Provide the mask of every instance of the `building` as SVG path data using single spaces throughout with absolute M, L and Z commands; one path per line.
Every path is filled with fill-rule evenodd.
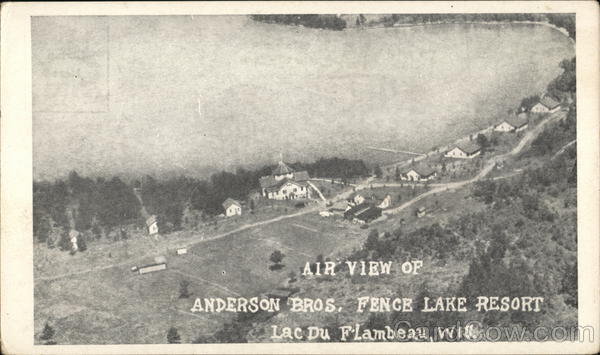
M 451 149 L 446 152 L 444 156 L 450 158 L 467 159 L 471 159 L 481 154 L 481 148 L 476 144 L 470 142 L 462 145 L 456 145 Z
M 140 274 L 144 274 L 158 271 L 165 270 L 167 267 L 166 263 L 154 263 L 156 264 L 151 264 L 142 266 L 137 269 L 138 273 Z
M 351 208 L 344 212 L 344 217 L 347 219 L 357 223 L 363 224 L 368 223 L 382 216 L 382 209 L 374 206 L 368 203 L 362 203 Z
M 390 208 L 392 203 L 391 197 L 388 193 L 382 201 L 377 207 L 381 209 L 385 209 Z
M 515 117 L 503 120 L 502 122 L 494 126 L 494 131 L 499 132 L 519 132 L 525 130 L 528 126 L 528 120 L 526 114 L 522 113 Z
M 536 113 L 552 113 L 558 111 L 560 108 L 560 102 L 554 98 L 546 94 L 542 96 L 542 97 L 538 103 L 531 108 L 531 112 Z
M 297 172 L 282 161 L 281 160 L 273 171 L 271 175 L 261 177 L 259 180 L 262 196 L 269 199 L 282 200 L 305 199 L 310 198 L 310 186 L 307 182 L 310 178 L 306 171 L 299 171 Z
M 427 166 L 419 166 L 417 167 L 410 167 L 405 170 L 400 176 L 401 180 L 410 181 L 428 181 L 433 179 L 437 175 L 436 171 Z
M 355 194 L 355 195 L 347 199 L 348 205 L 349 207 L 353 207 L 354 206 L 359 205 L 365 202 L 365 198 L 362 194 L 358 193 Z
M 184 255 L 188 253 L 188 252 L 187 248 L 180 248 L 176 250 L 176 254 L 179 255 Z
M 425 207 L 422 206 L 417 209 L 416 214 L 417 217 L 420 218 L 425 216 L 427 212 Z
M 225 211 L 225 216 L 229 217 L 239 215 L 243 214 L 242 213 L 242 206 L 240 202 L 236 200 L 229 198 L 227 198 L 222 204 L 223 207 Z
M 147 225 L 149 235 L 153 235 L 158 234 L 159 231 L 158 226 L 157 219 L 155 215 L 151 215 L 146 221 L 146 227 Z

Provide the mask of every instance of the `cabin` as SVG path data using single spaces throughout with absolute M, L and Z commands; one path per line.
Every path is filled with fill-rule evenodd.
M 158 234 L 159 231 L 158 226 L 157 219 L 155 215 L 151 215 L 146 221 L 146 225 L 148 230 L 149 235 L 153 235 Z
M 538 103 L 531 108 L 531 112 L 536 113 L 552 113 L 558 111 L 560 108 L 560 102 L 556 99 L 546 94 L 542 96 L 542 97 Z
M 470 142 L 462 145 L 456 145 L 451 149 L 446 152 L 444 156 L 448 158 L 465 159 L 471 159 L 481 154 L 481 148 L 476 144 Z
M 353 196 L 347 199 L 348 205 L 348 206 L 352 207 L 364 203 L 366 199 L 365 198 L 362 194 L 361 194 L 358 193 Z
M 225 216 L 228 217 L 234 216 L 243 214 L 242 213 L 242 206 L 240 202 L 236 200 L 229 198 L 227 198 L 222 204 L 222 206 L 225 211 Z
M 151 264 L 138 267 L 137 270 L 140 275 L 154 272 L 164 270 L 168 267 L 166 263 L 154 263 L 156 264 Z
M 405 181 L 428 181 L 434 179 L 437 174 L 437 172 L 429 167 L 425 166 L 420 166 L 416 167 L 409 167 L 408 169 L 401 173 L 400 178 Z
M 386 209 L 391 207 L 392 203 L 391 197 L 388 193 L 382 201 L 377 207 L 381 209 Z
M 273 170 L 271 175 L 261 177 L 259 180 L 262 196 L 268 199 L 283 200 L 306 199 L 310 198 L 310 185 L 308 184 L 309 176 L 307 171 L 299 171 L 297 172 L 282 161 L 279 161 L 278 166 Z
M 494 127 L 494 131 L 506 133 L 511 132 L 516 133 L 525 130 L 528 126 L 528 120 L 525 114 L 520 114 L 513 118 L 506 119 L 501 122 Z
M 368 203 L 362 203 L 351 208 L 344 212 L 344 216 L 345 218 L 354 222 L 355 223 L 363 224 L 368 223 L 382 216 L 382 209 L 374 206 Z

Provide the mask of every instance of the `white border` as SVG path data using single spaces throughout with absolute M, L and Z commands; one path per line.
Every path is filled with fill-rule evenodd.
M 598 45 L 599 41 L 598 24 L 599 10 L 596 1 L 567 1 L 531 2 L 508 1 L 504 2 L 228 2 L 167 3 L 161 2 L 69 3 L 3 3 L 1 11 L 1 160 L 1 205 L 1 283 L 2 353 L 63 353 L 67 354 L 118 353 L 143 354 L 172 353 L 433 353 L 592 353 L 600 351 L 599 294 L 600 229 L 599 224 L 599 161 L 598 84 Z M 76 346 L 33 346 L 33 287 L 31 209 L 32 188 L 31 77 L 30 16 L 75 15 L 164 15 L 275 13 L 424 13 L 428 12 L 460 13 L 479 12 L 573 12 L 577 17 L 578 167 L 578 214 L 579 324 L 593 326 L 595 330 L 594 343 L 429 343 L 317 343 L 274 344 L 138 345 Z

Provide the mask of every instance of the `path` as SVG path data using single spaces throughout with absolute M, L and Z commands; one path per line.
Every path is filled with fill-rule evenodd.
M 573 140 L 565 145 L 553 155 L 551 159 L 553 160 L 554 159 L 558 156 L 565 152 L 570 146 L 576 143 L 576 139 Z
M 307 180 L 307 182 L 317 193 L 322 200 L 322 201 L 327 202 L 326 198 L 324 196 L 320 190 L 319 191 L 318 187 L 311 182 Z
M 396 153 L 406 154 L 420 156 L 426 156 L 426 154 L 413 152 L 410 151 L 398 150 L 387 148 L 381 148 L 369 146 L 367 146 L 367 149 L 385 152 Z
M 542 130 L 545 125 L 550 122 L 564 117 L 564 112 L 559 111 L 544 120 L 531 130 L 527 132 L 519 142 L 510 152 L 500 155 L 492 157 L 478 174 L 474 177 L 470 179 L 457 182 L 453 182 L 441 184 L 436 184 L 434 188 L 414 198 L 395 208 L 383 211 L 383 213 L 388 215 L 395 214 L 405 209 L 415 203 L 428 196 L 448 190 L 453 189 L 457 189 L 480 180 L 489 174 L 495 166 L 497 162 L 504 160 L 512 156 L 519 154 L 525 146 L 533 140 Z
M 223 238 L 242 231 L 260 226 L 266 225 L 287 219 L 318 211 L 322 206 L 316 206 L 311 208 L 307 208 L 301 211 L 296 213 L 279 216 L 271 219 L 244 225 L 233 230 L 218 234 L 214 236 L 188 243 L 185 247 L 190 247 L 202 243 Z M 85 274 L 93 272 L 106 270 L 117 267 L 121 267 L 133 265 L 138 262 L 156 255 L 156 252 L 152 252 L 132 259 L 128 259 L 122 262 L 109 264 L 103 266 L 75 272 L 43 277 L 36 277 L 36 281 L 52 281 L 63 278 Z

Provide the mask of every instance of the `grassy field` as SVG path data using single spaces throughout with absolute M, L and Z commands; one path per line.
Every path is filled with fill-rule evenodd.
M 35 329 L 37 335 L 48 320 L 56 331 L 55 339 L 59 344 L 114 343 L 165 343 L 167 330 L 172 326 L 178 329 L 183 342 L 192 342 L 199 334 L 208 334 L 231 316 L 226 314 L 193 314 L 189 312 L 195 297 L 257 296 L 285 283 L 291 270 L 299 275 L 299 268 L 309 261 L 314 261 L 319 254 L 329 257 L 346 254 L 363 242 L 366 232 L 347 222 L 319 217 L 316 213 L 301 216 L 235 233 L 220 239 L 203 241 L 190 248 L 187 255 L 179 256 L 166 252 L 168 245 L 201 238 L 193 233 L 175 233 L 158 242 L 151 242 L 152 238 L 137 236 L 125 242 L 90 247 L 88 251 L 71 256 L 66 253 L 42 248 L 36 251 L 36 260 L 43 260 L 44 276 L 67 272 L 78 272 L 77 266 L 89 268 L 86 257 L 91 259 L 94 266 L 112 262 L 125 263 L 109 269 L 78 274 L 54 280 L 36 280 L 35 293 Z M 152 249 L 167 256 L 168 270 L 140 276 L 130 271 L 131 266 L 153 262 Z M 269 257 L 274 250 L 280 250 L 286 255 L 283 261 L 284 267 L 276 271 L 271 271 Z M 179 299 L 179 284 L 183 279 L 190 282 L 191 299 Z M 146 252 L 152 255 L 136 261 L 126 262 Z

